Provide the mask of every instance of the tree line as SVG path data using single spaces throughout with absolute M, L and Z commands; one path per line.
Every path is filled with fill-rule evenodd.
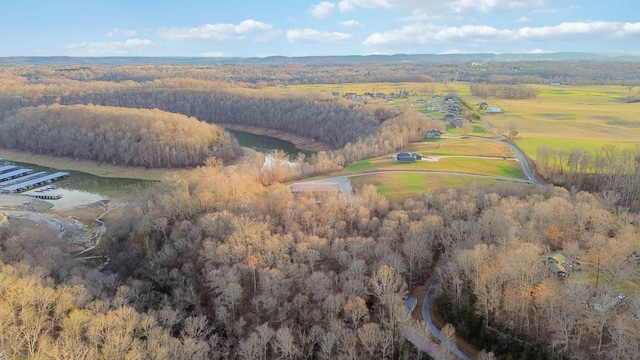
M 524 99 L 535 98 L 537 95 L 537 89 L 524 85 L 502 85 L 494 84 L 472 83 L 470 85 L 471 93 L 475 96 L 486 98 L 491 97 L 501 99 Z
M 153 168 L 192 167 L 204 164 L 207 159 L 214 156 L 226 161 L 236 158 L 241 151 L 235 139 L 219 127 L 186 116 L 159 110 L 134 109 L 88 105 L 63 106 L 55 104 L 49 106 L 27 107 L 19 109 L 16 114 L 5 119 L 0 125 L 0 146 L 10 149 L 54 156 L 96 161 L 115 165 L 138 166 Z
M 437 82 L 460 81 L 503 84 L 540 84 L 554 82 L 575 85 L 638 85 L 640 78 L 635 61 L 616 60 L 522 60 L 464 59 L 396 62 L 383 60 L 360 62 L 347 59 L 336 59 L 322 62 L 318 61 L 254 63 L 156 64 L 152 66 L 144 64 L 71 66 L 12 66 L 3 68 L 32 82 L 71 80 L 85 82 L 145 82 L 164 79 L 179 78 L 215 82 L 253 88 L 306 84 L 373 83 L 378 82 Z
M 425 328 L 409 319 L 403 303 L 410 289 L 426 280 L 439 258 L 446 267 L 442 285 L 450 309 L 475 313 L 483 328 L 508 330 L 530 344 L 568 358 L 633 358 L 637 352 L 638 325 L 633 317 L 640 313 L 637 292 L 626 293 L 626 306 L 614 306 L 601 313 L 592 310 L 594 304 L 610 302 L 617 294 L 615 286 L 638 274 L 638 264 L 628 259 L 637 248 L 638 214 L 621 211 L 610 213 L 605 200 L 587 193 L 504 184 L 491 190 L 475 185 L 466 190 L 445 190 L 420 194 L 392 204 L 369 185 L 357 190 L 362 202 L 346 203 L 336 198 L 311 196 L 294 199 L 287 185 L 262 186 L 260 160 L 223 168 L 220 162 L 210 161 L 204 166 L 158 184 L 123 210 L 121 221 L 108 224 L 110 265 L 102 272 L 77 264 L 66 251 L 66 241 L 45 228 L 17 223 L 0 231 L 0 256 L 4 287 L 0 284 L 3 318 L 0 344 L 9 356 L 69 358 L 95 357 L 148 357 L 265 359 L 270 358 L 410 358 L 418 355 L 403 341 L 403 327 Z M 584 263 L 582 270 L 573 270 L 564 281 L 547 270 L 547 257 L 552 250 Z M 596 283 L 589 275 L 589 265 L 605 269 Z M 464 334 L 466 321 L 450 319 L 457 332 Z M 485 349 L 499 355 L 504 349 Z
M 637 356 L 640 331 L 636 317 L 640 312 L 640 300 L 636 291 L 632 291 L 628 298 L 619 296 L 621 284 L 638 276 L 640 265 L 633 256 L 637 253 L 636 225 L 628 226 L 629 221 L 637 221 L 637 214 L 614 217 L 595 196 L 584 192 L 570 193 L 557 187 L 552 196 L 545 199 L 500 198 L 493 195 L 483 198 L 483 204 L 493 204 L 478 215 L 460 219 L 451 224 L 449 235 L 458 241 L 444 254 L 447 264 L 444 272 L 446 307 L 443 312 L 464 314 L 450 317 L 462 333 L 488 350 L 505 354 L 509 350 L 495 345 L 511 343 L 535 359 L 534 350 L 550 352 L 558 358 L 582 358 L 631 359 Z M 561 263 L 567 275 L 563 277 L 556 276 L 549 268 L 550 255 L 555 252 L 564 255 L 567 261 Z M 487 341 L 488 337 L 507 338 L 508 341 Z
M 215 83 L 185 79 L 171 79 L 140 83 L 125 82 L 120 84 L 99 82 L 63 84 L 53 87 L 46 85 L 32 87 L 25 83 L 24 79 L 11 75 L 6 82 L 12 85 L 0 91 L 0 102 L 3 106 L 0 115 L 9 118 L 19 112 L 23 114 L 33 110 L 19 110 L 25 107 L 61 104 L 68 106 L 82 104 L 95 104 L 97 108 L 112 109 L 116 107 L 135 109 L 159 109 L 173 113 L 179 113 L 212 123 L 219 122 L 234 123 L 276 129 L 319 140 L 334 146 L 337 150 L 299 159 L 301 164 L 297 173 L 304 177 L 336 170 L 355 161 L 400 150 L 411 141 L 420 140 L 426 131 L 439 125 L 410 109 L 363 106 L 322 94 L 302 93 L 285 97 L 266 94 L 250 94 L 230 88 L 217 88 Z M 216 155 L 226 161 L 239 153 L 231 144 L 220 147 Z M 289 175 L 274 177 L 281 180 L 295 178 L 296 171 L 288 168 Z M 98 154 L 95 158 L 103 159 L 105 154 Z M 175 119 L 186 118 L 175 114 Z
M 552 183 L 568 188 L 606 194 L 612 208 L 619 206 L 635 211 L 640 210 L 640 146 L 621 146 L 610 142 L 592 151 L 578 147 L 569 150 L 559 149 L 554 149 L 544 145 L 540 145 L 537 150 L 536 169 L 539 174 Z

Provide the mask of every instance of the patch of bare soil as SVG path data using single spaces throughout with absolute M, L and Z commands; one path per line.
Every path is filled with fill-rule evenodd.
M 299 149 L 316 152 L 333 150 L 332 146 L 326 143 L 321 142 L 317 140 L 313 140 L 309 138 L 300 136 L 290 133 L 274 129 L 235 124 L 223 123 L 217 123 L 215 124 L 231 130 L 247 132 L 259 135 L 268 136 L 291 142 Z

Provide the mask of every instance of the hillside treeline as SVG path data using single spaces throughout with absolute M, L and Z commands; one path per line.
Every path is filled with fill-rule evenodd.
M 43 106 L 20 108 L 16 114 L 5 119 L 0 124 L 0 146 L 9 149 L 54 156 L 96 161 L 115 165 L 140 166 L 151 168 L 193 167 L 204 164 L 207 159 L 214 156 L 224 161 L 233 159 L 241 152 L 236 140 L 220 128 L 183 115 L 165 112 L 160 110 L 134 109 L 88 105 L 75 105 L 69 106 L 53 105 Z
M 539 146 L 537 150 L 537 158 L 535 162 L 537 172 L 551 183 L 573 189 L 588 191 L 595 193 L 605 194 L 612 207 L 620 206 L 635 211 L 640 210 L 640 146 L 623 146 L 611 143 L 597 148 L 593 151 L 577 147 L 570 150 L 560 149 L 554 149 L 544 145 Z
M 130 81 L 143 82 L 173 78 L 180 78 L 233 84 L 237 86 L 259 88 L 288 85 L 393 82 L 433 82 L 464 81 L 476 83 L 519 84 L 538 84 L 554 82 L 575 85 L 638 85 L 640 77 L 636 61 L 614 60 L 534 60 L 448 59 L 425 61 L 386 62 L 382 59 L 362 62 L 336 58 L 325 62 L 315 61 L 255 63 L 158 64 L 150 66 L 145 64 L 65 66 L 24 66 L 6 67 L 11 71 L 33 82 L 44 82 L 55 78 L 91 82 L 95 81 L 117 83 Z
M 66 79 L 54 85 L 50 84 L 31 85 L 19 76 L 8 76 L 4 81 L 8 86 L 0 91 L 0 117 L 10 115 L 22 107 L 29 106 L 60 104 L 65 105 L 83 104 L 135 108 L 157 109 L 189 116 L 212 123 L 232 123 L 276 129 L 319 140 L 339 149 L 348 143 L 375 133 L 382 122 L 396 115 L 390 108 L 375 106 L 359 106 L 350 101 L 334 99 L 327 93 L 292 93 L 286 96 L 236 89 L 213 82 L 184 79 L 170 79 L 139 83 L 128 82 L 120 83 L 91 82 L 85 83 Z
M 363 201 L 348 203 L 329 197 L 294 198 L 284 185 L 261 186 L 260 165 L 246 163 L 230 169 L 213 164 L 159 184 L 157 188 L 125 210 L 120 224 L 109 224 L 111 241 L 107 250 L 112 262 L 103 272 L 80 265 L 64 251 L 64 241 L 42 227 L 17 225 L 0 231 L 2 327 L 0 342 L 9 357 L 100 358 L 257 359 L 286 358 L 413 358 L 419 356 L 402 339 L 406 326 L 423 327 L 407 318 L 404 303 L 410 288 L 425 281 L 438 258 L 443 259 L 443 287 L 448 309 L 465 315 L 445 314 L 459 333 L 472 338 L 484 328 L 484 350 L 506 358 L 510 347 L 491 347 L 503 338 L 516 335 L 522 340 L 512 340 L 510 356 L 527 359 L 544 358 L 549 351 L 566 358 L 632 359 L 637 355 L 640 332 L 635 318 L 640 312 L 638 293 L 629 287 L 624 306 L 612 306 L 602 313 L 591 310 L 594 304 L 609 301 L 617 295 L 616 286 L 638 275 L 638 263 L 629 259 L 637 249 L 638 215 L 621 212 L 615 215 L 604 209 L 596 197 L 583 192 L 502 186 L 494 193 L 477 186 L 464 190 L 420 194 L 401 203 L 390 203 L 369 186 L 358 189 Z M 551 251 L 563 252 L 570 259 L 581 259 L 583 267 L 562 280 L 549 272 L 546 259 Z M 597 281 L 590 269 L 599 265 L 604 270 Z M 524 341 L 529 344 L 522 352 L 514 350 Z M 496 328 L 509 329 L 510 335 L 496 333 Z
M 506 99 L 524 99 L 535 98 L 537 95 L 537 89 L 524 85 L 503 85 L 479 83 L 474 83 L 470 85 L 471 93 L 475 96 L 486 98 L 493 97 L 491 98 Z
M 184 79 L 170 79 L 137 84 L 132 82 L 114 83 L 97 82 L 83 83 L 70 80 L 54 85 L 30 85 L 21 77 L 7 75 L 6 82 L 10 86 L 0 90 L 0 117 L 9 117 L 23 107 L 59 104 L 69 105 L 82 104 L 135 108 L 161 109 L 166 111 L 185 114 L 205 121 L 232 123 L 270 128 L 292 133 L 334 145 L 338 150 L 305 159 L 304 174 L 308 175 L 326 173 L 358 160 L 400 150 L 410 142 L 421 139 L 425 131 L 438 126 L 425 117 L 410 110 L 358 105 L 352 102 L 317 93 L 293 93 L 287 96 L 254 93 L 222 86 L 209 82 Z
M 481 200 L 486 206 L 478 215 L 469 215 L 453 220 L 445 232 L 452 242 L 445 255 L 444 294 L 441 310 L 448 321 L 455 324 L 460 334 L 488 350 L 498 353 L 515 348 L 521 349 L 522 358 L 535 358 L 535 353 L 544 350 L 553 354 L 555 358 L 578 359 L 637 359 L 640 343 L 640 298 L 635 284 L 640 272 L 637 214 L 622 213 L 617 218 L 607 211 L 597 198 L 589 193 L 555 190 L 555 194 L 546 200 L 536 196 L 527 199 L 511 197 L 501 198 L 491 194 Z M 556 276 L 552 271 L 552 264 L 560 264 L 566 276 Z
M 112 91 L 101 93 L 77 93 L 62 96 L 60 100 L 62 104 L 90 103 L 109 106 L 136 108 L 156 108 L 171 112 L 184 114 L 212 123 L 233 123 L 281 130 L 319 140 L 339 149 L 347 143 L 374 133 L 382 122 L 392 117 L 393 113 L 389 110 L 360 107 L 352 103 L 346 103 L 332 99 L 324 99 L 318 95 L 298 96 L 287 98 L 259 95 L 248 95 L 238 92 L 218 91 L 213 88 L 201 90 L 177 90 L 166 87 L 155 88 L 146 84 L 143 88 L 138 86 L 120 91 Z

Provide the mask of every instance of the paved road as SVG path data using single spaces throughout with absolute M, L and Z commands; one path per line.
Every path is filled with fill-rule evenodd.
M 516 155 L 521 166 L 523 173 L 527 179 L 518 179 L 476 174 L 453 172 L 445 172 L 426 170 L 420 171 L 416 170 L 404 171 L 397 170 L 391 171 L 378 171 L 366 173 L 362 173 L 324 179 L 313 180 L 313 182 L 335 183 L 339 186 L 341 193 L 345 192 L 352 194 L 352 186 L 350 182 L 350 178 L 354 177 L 390 173 L 423 173 L 453 175 L 484 178 L 490 178 L 498 180 L 529 183 L 539 186 L 545 186 L 534 175 L 524 153 L 515 145 L 507 141 L 505 137 L 495 132 L 491 126 L 483 120 L 484 124 L 495 134 L 499 136 L 499 140 L 483 138 L 489 141 L 499 141 L 505 143 Z M 422 311 L 423 318 L 425 325 L 429 330 L 439 341 L 443 342 L 444 338 L 440 331 L 435 324 L 431 316 L 431 306 L 434 295 L 440 282 L 440 275 L 438 275 L 430 285 L 428 289 L 423 302 Z M 470 355 L 465 353 L 462 349 L 455 347 L 452 351 L 459 359 L 468 360 L 474 359 Z M 407 336 L 412 343 L 420 348 L 425 346 L 422 341 L 412 336 Z M 432 357 L 439 359 L 441 355 L 438 350 L 431 349 L 433 354 Z
M 435 276 L 433 281 L 428 288 L 422 307 L 422 314 L 425 324 L 432 335 L 440 341 L 443 342 L 445 341 L 444 337 L 433 321 L 431 314 L 432 305 L 433 297 L 440 282 L 440 274 Z M 466 353 L 461 349 L 456 346 L 456 347 L 451 350 L 459 359 L 468 360 L 473 360 L 473 357 Z
M 498 141 L 502 142 L 510 148 L 517 156 L 522 168 L 522 171 L 529 181 L 531 183 L 538 186 L 546 186 L 536 178 L 530 166 L 524 153 L 514 144 L 508 141 L 504 135 L 498 133 L 486 120 L 482 119 L 483 124 L 494 134 L 499 137 Z

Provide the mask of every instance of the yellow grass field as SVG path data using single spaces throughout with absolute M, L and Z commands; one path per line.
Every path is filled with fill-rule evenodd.
M 483 118 L 497 130 L 506 132 L 514 124 L 518 134 L 517 142 L 530 157 L 535 158 L 537 145 L 545 143 L 551 147 L 560 147 L 565 148 L 580 147 L 592 149 L 611 142 L 624 144 L 640 142 L 640 103 L 626 103 L 623 99 L 629 95 L 640 96 L 638 89 L 629 90 L 626 86 L 569 86 L 531 85 L 539 90 L 537 98 L 520 100 L 481 98 L 471 95 L 468 84 L 457 83 L 452 86 L 471 106 L 486 100 L 490 107 L 501 107 L 505 113 L 495 115 L 481 112 Z

